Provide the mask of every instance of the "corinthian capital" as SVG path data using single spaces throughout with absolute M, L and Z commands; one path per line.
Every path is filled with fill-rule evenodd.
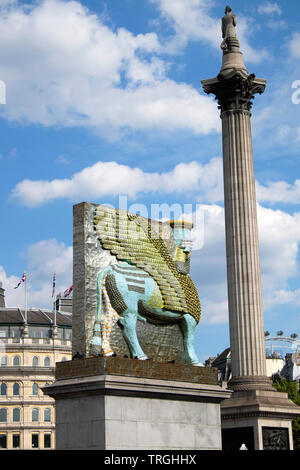
M 255 94 L 261 94 L 264 92 L 267 80 L 256 78 L 255 74 L 249 74 L 241 72 L 236 72 L 226 76 L 225 78 L 223 74 L 219 74 L 216 78 L 201 81 L 205 93 L 210 94 L 214 94 L 222 112 L 234 110 L 241 110 L 250 111 Z

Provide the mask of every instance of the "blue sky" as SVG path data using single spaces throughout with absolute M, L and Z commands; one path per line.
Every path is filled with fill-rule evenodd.
M 134 204 L 145 204 L 150 214 L 151 204 L 188 204 L 201 222 L 195 229 L 192 274 L 199 292 L 203 312 L 196 338 L 196 346 L 201 360 L 219 353 L 229 345 L 223 207 L 221 125 L 216 102 L 202 92 L 200 80 L 217 76 L 222 61 L 220 22 L 227 2 L 217 0 L 109 0 L 19 2 L 12 0 L 0 0 L 0 79 L 6 84 L 6 104 L 0 104 L 0 156 L 1 238 L 0 279 L 5 286 L 8 306 L 24 306 L 23 289 L 13 289 L 25 269 L 28 273 L 29 305 L 39 307 L 51 307 L 52 274 L 56 272 L 57 290 L 64 290 L 72 284 L 72 204 L 84 201 L 119 205 L 118 195 L 128 195 L 128 209 Z M 255 98 L 252 121 L 254 160 L 257 193 L 265 324 L 265 329 L 274 334 L 281 329 L 287 334 L 299 333 L 300 306 L 299 250 L 300 234 L 300 91 L 300 5 L 295 0 L 251 1 L 234 0 L 230 4 L 238 19 L 237 31 L 248 72 L 267 79 L 267 88 L 264 94 Z

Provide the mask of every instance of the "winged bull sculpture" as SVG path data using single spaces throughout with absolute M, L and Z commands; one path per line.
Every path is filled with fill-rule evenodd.
M 115 258 L 114 262 L 105 267 L 97 276 L 97 309 L 90 346 L 90 354 L 109 356 L 114 354 L 110 345 L 110 333 L 116 322 L 120 326 L 131 356 L 140 360 L 148 359 L 141 347 L 136 332 L 136 320 L 161 325 L 179 323 L 182 332 L 186 364 L 201 365 L 194 348 L 194 336 L 195 328 L 200 319 L 201 309 L 197 291 L 189 275 L 190 255 L 192 246 L 191 237 L 192 222 L 170 221 L 169 238 L 164 239 L 160 232 L 163 224 L 154 226 L 151 219 L 146 219 L 138 215 L 120 211 L 102 206 L 97 206 L 94 217 L 94 227 L 102 248 L 109 251 Z

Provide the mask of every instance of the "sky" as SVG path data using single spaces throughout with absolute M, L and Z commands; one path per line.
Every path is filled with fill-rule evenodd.
M 221 121 L 214 97 L 206 95 L 201 87 L 201 80 L 215 77 L 220 71 L 222 59 L 220 22 L 227 2 L 219 0 L 92 0 L 73 1 L 49 0 L 26 2 L 14 0 L 0 0 L 0 155 L 1 241 L 0 278 L 6 291 L 7 307 L 24 306 L 24 287 L 15 288 L 25 269 L 28 276 L 28 307 L 52 308 L 52 275 L 56 273 L 56 292 L 63 291 L 72 284 L 73 205 L 83 201 L 120 206 L 120 198 L 131 212 L 143 206 L 151 217 L 153 207 L 176 207 L 183 213 L 191 213 L 197 222 L 194 230 L 191 275 L 197 287 L 202 307 L 202 317 L 196 333 L 196 348 L 201 361 L 221 353 L 229 344 L 223 190 Z M 273 335 L 281 329 L 286 337 L 295 332 L 300 336 L 300 278 L 299 273 L 300 207 L 300 4 L 295 0 L 262 1 L 232 0 L 230 5 L 238 20 L 237 33 L 248 72 L 268 81 L 265 94 L 256 96 L 252 110 L 252 129 L 260 246 L 265 329 Z

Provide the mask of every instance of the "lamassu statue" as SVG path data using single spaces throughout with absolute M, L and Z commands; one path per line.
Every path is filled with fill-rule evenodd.
M 110 345 L 110 337 L 112 329 L 116 323 L 121 327 L 123 336 L 127 344 L 131 357 L 143 360 L 149 359 L 141 348 L 136 331 L 136 320 L 157 325 L 179 324 L 182 332 L 185 360 L 187 364 L 201 365 L 194 349 L 194 331 L 200 319 L 201 309 L 197 291 L 189 275 L 192 223 L 180 221 L 169 222 L 169 236 L 165 240 L 162 231 L 166 223 L 153 225 L 152 220 L 99 205 L 95 211 L 94 226 L 102 249 L 107 250 L 115 257 L 115 261 L 102 269 L 97 278 L 97 309 L 90 346 L 90 354 L 109 356 L 115 354 Z

